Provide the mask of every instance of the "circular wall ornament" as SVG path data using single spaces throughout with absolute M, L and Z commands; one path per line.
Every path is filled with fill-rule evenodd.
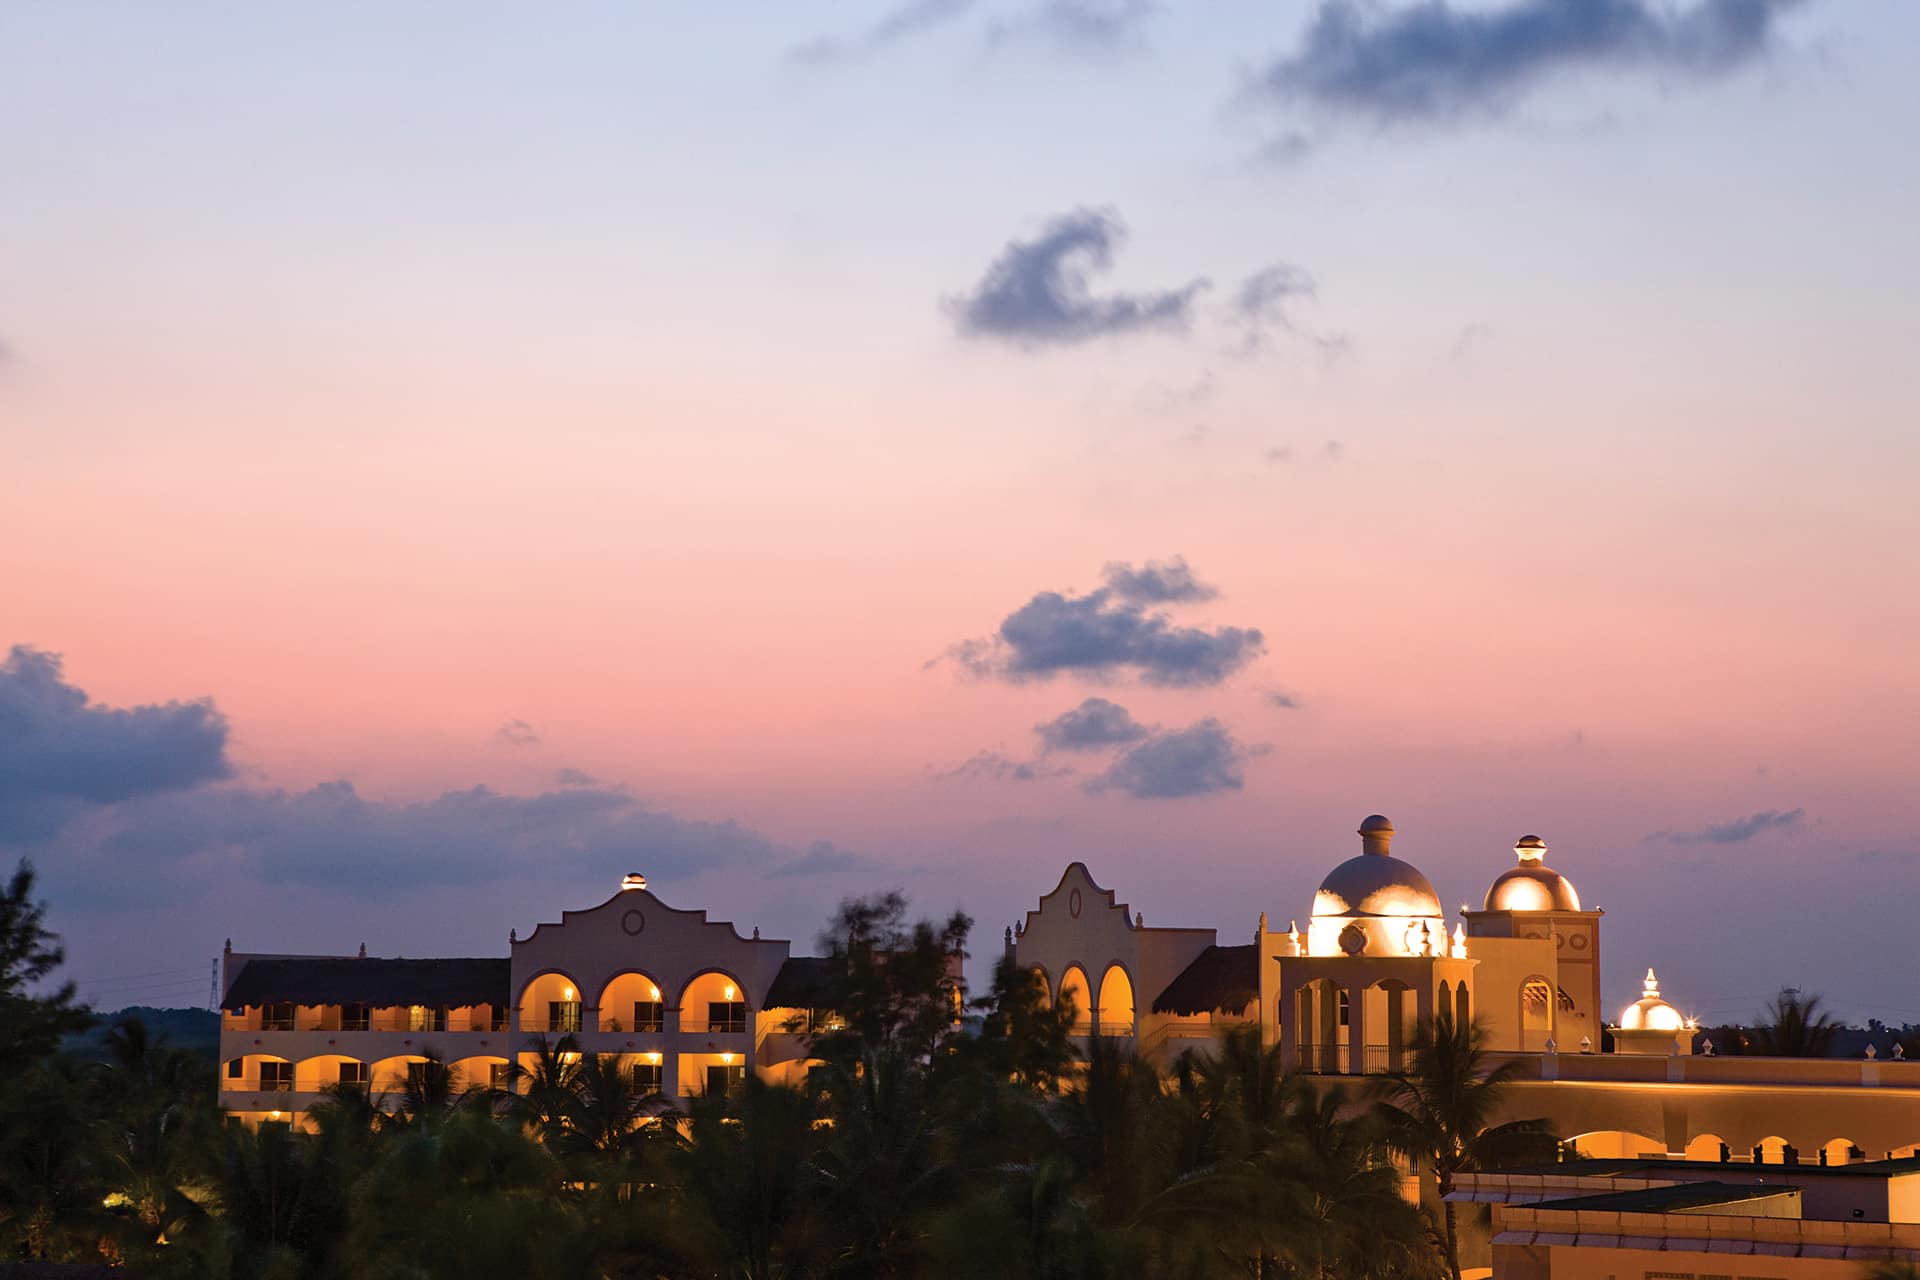
M 1569 945 L 1575 950 L 1583 950 L 1587 949 L 1589 942 L 1588 938 L 1583 934 L 1576 933 L 1569 936 Z
M 637 909 L 628 909 L 621 918 L 621 926 L 624 932 L 631 936 L 640 934 L 645 928 L 645 919 L 643 913 Z
M 1082 909 L 1082 896 L 1080 891 L 1077 887 L 1070 891 L 1068 906 L 1070 916 L 1076 920 L 1080 917 Z
M 1366 930 L 1357 923 L 1348 923 L 1339 934 L 1336 942 L 1344 954 L 1355 957 L 1365 951 L 1368 940 Z

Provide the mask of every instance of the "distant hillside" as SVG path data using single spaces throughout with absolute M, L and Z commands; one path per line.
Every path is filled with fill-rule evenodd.
M 106 1034 L 120 1019 L 138 1018 L 154 1036 L 164 1036 L 171 1046 L 203 1053 L 210 1062 L 218 1059 L 219 1015 L 205 1009 L 165 1009 L 142 1006 L 134 1006 L 115 1011 L 99 1013 L 100 1021 L 92 1031 L 68 1038 L 62 1048 L 68 1053 L 87 1058 L 103 1057 L 102 1045 Z

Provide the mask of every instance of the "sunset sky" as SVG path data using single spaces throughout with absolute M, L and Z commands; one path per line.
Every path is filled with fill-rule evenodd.
M 482 955 L 643 870 L 664 899 L 810 944 L 840 896 L 897 886 L 928 913 L 972 912 L 980 958 L 1075 858 L 1155 924 L 1216 925 L 1229 943 L 1297 916 L 1376 810 L 1450 905 L 1479 900 L 1529 831 L 1606 919 L 1606 999 L 1622 1007 L 1650 964 L 1677 1005 L 1715 1021 L 1748 1015 L 1784 983 L 1824 991 L 1847 1017 L 1920 1021 L 1911 961 L 1920 874 L 1919 162 L 1920 7 L 1907 0 L 885 0 L 719 4 L 9 4 L 0 29 L 0 858 L 33 858 L 82 987 L 104 1005 L 201 1002 L 223 938 L 243 950 Z

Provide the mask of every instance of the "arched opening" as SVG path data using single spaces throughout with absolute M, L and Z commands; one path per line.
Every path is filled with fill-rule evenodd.
M 534 978 L 523 991 L 519 1005 L 519 1025 L 522 1032 L 554 1035 L 577 1034 L 583 1029 L 583 1004 L 578 984 L 567 974 L 549 971 Z
M 723 971 L 713 970 L 697 975 L 686 984 L 679 997 L 680 1029 L 684 1032 L 713 1035 L 745 1033 L 749 1030 L 747 993 L 737 978 Z
M 456 1092 L 487 1090 L 506 1092 L 511 1089 L 510 1064 L 506 1058 L 492 1055 L 474 1055 L 453 1061 L 449 1065 L 452 1090 Z
M 1051 982 L 1043 966 L 1034 965 L 1027 971 L 1034 985 L 1038 1003 L 1043 1008 L 1051 1008 L 1053 1004 Z
M 1835 1138 L 1824 1144 L 1820 1150 L 1820 1164 L 1827 1166 L 1842 1166 L 1865 1159 L 1865 1153 L 1849 1138 Z
M 664 992 L 653 979 L 643 973 L 629 972 L 615 976 L 603 989 L 598 1000 L 597 1029 L 609 1032 L 652 1033 L 664 1031 Z
M 304 1059 L 295 1064 L 293 1090 L 300 1092 L 316 1092 L 340 1086 L 366 1088 L 368 1084 L 368 1068 L 366 1063 L 349 1055 L 327 1054 Z
M 1465 1028 L 1471 1026 L 1472 1014 L 1470 997 L 1467 982 L 1463 979 L 1456 988 L 1455 995 L 1454 1021 L 1457 1027 Z
M 1104 1036 L 1129 1036 L 1134 1034 L 1135 1022 L 1135 1008 L 1133 987 L 1127 971 L 1117 963 L 1109 966 L 1101 978 L 1098 999 L 1097 1025 L 1098 1033 Z
M 1362 1033 L 1364 1037 L 1363 1071 L 1367 1073 L 1398 1071 L 1404 1069 L 1406 1046 L 1412 1038 L 1417 1016 L 1417 1006 L 1409 986 L 1398 979 L 1386 979 L 1374 983 L 1360 993 Z M 1350 1025 L 1348 1039 L 1352 1042 L 1353 1034 Z
M 1663 1141 L 1630 1131 L 1610 1130 L 1581 1134 L 1571 1139 L 1575 1149 L 1582 1157 L 1597 1159 L 1629 1159 L 1664 1156 L 1667 1150 Z
M 1684 1150 L 1684 1156 L 1688 1161 L 1718 1162 L 1722 1160 L 1724 1140 L 1717 1134 L 1703 1134 L 1690 1140 Z M 1730 1150 L 1727 1155 L 1730 1159 Z
M 1771 1164 L 1787 1164 L 1788 1146 L 1784 1138 L 1777 1136 L 1764 1137 L 1751 1154 L 1756 1158 L 1756 1163 Z
M 1071 1001 L 1074 1013 L 1070 1034 L 1086 1035 L 1091 1033 L 1094 1007 L 1086 975 L 1078 965 L 1071 965 L 1063 974 L 1060 983 L 1058 1002 L 1064 1005 Z
M 229 1060 L 224 1064 L 223 1087 L 229 1091 L 275 1093 L 290 1093 L 295 1090 L 296 1072 L 295 1065 L 291 1060 L 270 1054 L 251 1054 Z
M 1524 980 L 1520 990 L 1520 1023 L 1523 1033 L 1536 1033 L 1544 1036 L 1552 1031 L 1555 1005 L 1554 987 L 1543 977 L 1537 975 Z
M 421 1054 L 394 1055 L 375 1061 L 369 1068 L 369 1089 L 376 1093 L 396 1093 L 405 1090 L 410 1075 L 414 1075 L 423 1070 L 428 1060 Z

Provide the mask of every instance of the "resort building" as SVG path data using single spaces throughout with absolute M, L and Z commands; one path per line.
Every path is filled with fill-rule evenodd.
M 510 939 L 507 958 L 410 959 L 225 953 L 221 1037 L 222 1103 L 244 1121 L 295 1121 L 332 1084 L 357 1084 L 378 1095 L 400 1093 L 434 1052 L 453 1070 L 456 1087 L 508 1087 L 512 1062 L 530 1059 L 530 1045 L 571 1036 L 582 1053 L 617 1055 L 642 1087 L 674 1099 L 732 1089 L 750 1069 L 771 1080 L 793 1081 L 805 1070 L 805 1036 L 825 974 L 824 960 L 790 956 L 790 941 L 741 935 L 732 924 L 710 921 L 704 911 L 671 908 L 648 889 L 644 877 L 631 874 L 608 901 Z
M 1710 1163 L 1724 1171 L 1760 1165 L 1826 1169 L 1915 1154 L 1920 1138 L 1920 1061 L 1769 1058 L 1695 1053 L 1701 1038 L 1648 971 L 1638 996 L 1608 1020 L 1599 981 L 1603 913 L 1585 906 L 1570 880 L 1547 865 L 1547 843 L 1529 834 L 1494 866 L 1479 906 L 1448 916 L 1431 881 L 1393 849 L 1393 824 L 1375 815 L 1361 824 L 1359 853 L 1338 860 L 1283 930 L 1263 911 L 1236 943 L 1207 928 L 1154 926 L 1076 861 L 1005 937 L 1007 952 L 1043 982 L 1050 1000 L 1072 1000 L 1079 1037 L 1103 1036 L 1161 1064 L 1211 1047 L 1224 1029 L 1254 1025 L 1289 1067 L 1347 1089 L 1402 1066 L 1415 1025 L 1443 1010 L 1484 1023 L 1495 1054 L 1516 1064 L 1505 1118 L 1544 1118 L 1578 1155 Z M 661 901 L 636 874 L 605 902 L 510 939 L 506 957 L 431 960 L 227 952 L 221 1042 L 223 1103 L 246 1121 L 297 1120 L 327 1087 L 343 1081 L 394 1094 L 435 1054 L 453 1068 L 459 1085 L 503 1085 L 539 1038 L 574 1037 L 580 1052 L 617 1056 L 643 1086 L 673 1100 L 734 1088 L 750 1070 L 772 1081 L 800 1082 L 809 1066 L 807 1034 L 826 1014 L 827 961 Z

